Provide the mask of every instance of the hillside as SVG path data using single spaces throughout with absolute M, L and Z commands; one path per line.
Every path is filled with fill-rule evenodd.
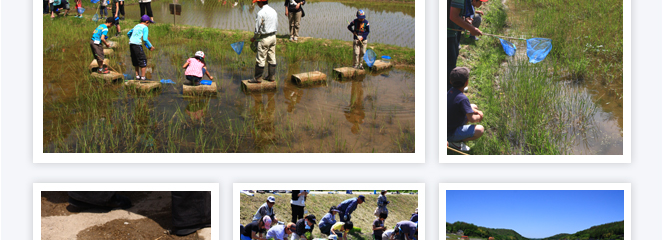
M 620 221 L 591 227 L 591 228 L 580 231 L 574 234 L 562 233 L 541 240 L 624 240 L 624 221 Z M 461 222 L 452 223 L 446 223 L 447 232 L 451 233 L 455 233 L 462 229 L 465 236 L 476 237 L 486 239 L 493 236 L 495 240 L 533 240 L 522 236 L 516 231 L 509 229 L 495 229 L 478 226 L 469 223 Z
M 513 230 L 509 229 L 496 229 L 477 226 L 473 224 L 462 222 L 455 222 L 454 224 L 446 223 L 447 232 L 457 233 L 461 229 L 464 233 L 464 235 L 472 237 L 478 237 L 488 239 L 486 238 L 492 237 L 496 240 L 529 240 L 522 236 L 517 232 Z
M 620 240 L 624 239 L 624 221 L 609 223 L 591 227 L 591 228 L 580 231 L 574 234 L 560 234 L 545 238 L 542 240 L 577 240 L 575 239 L 584 240 Z
M 240 220 L 241 224 L 245 224 L 250 223 L 252 217 L 260 206 L 263 204 L 268 196 L 273 196 L 277 199 L 274 208 L 277 218 L 282 221 L 290 221 L 291 217 L 290 194 L 281 193 L 280 196 L 268 193 L 264 194 L 256 193 L 253 197 L 241 194 L 240 203 Z M 402 194 L 388 194 L 387 199 L 391 202 L 388 206 L 389 212 L 389 216 L 385 222 L 385 227 L 393 229 L 397 222 L 410 219 L 411 215 L 418 206 L 418 195 Z M 362 232 L 357 234 L 350 234 L 349 239 L 368 240 L 372 239 L 372 229 L 371 224 L 375 218 L 373 213 L 377 205 L 377 195 L 364 195 L 366 198 L 366 202 L 358 206 L 352 215 L 352 221 L 356 227 L 362 228 Z M 305 210 L 317 217 L 318 222 L 328 211 L 331 206 L 335 206 L 347 199 L 358 196 L 358 194 L 316 194 L 307 198 Z M 322 235 L 317 224 L 312 234 L 316 237 L 327 237 Z M 338 215 L 335 219 L 339 220 Z

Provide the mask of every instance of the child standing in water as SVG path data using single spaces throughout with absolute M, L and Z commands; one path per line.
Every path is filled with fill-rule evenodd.
M 354 36 L 353 46 L 354 52 L 354 68 L 359 69 L 363 69 L 363 57 L 366 51 L 368 40 L 367 42 L 367 38 L 370 32 L 369 22 L 364 18 L 366 18 L 365 14 L 363 10 L 358 10 L 356 16 L 358 17 L 348 25 L 347 29 L 352 32 Z
M 200 51 L 197 51 L 194 57 L 187 59 L 187 62 L 182 66 L 185 70 L 185 78 L 184 85 L 190 85 L 195 86 L 199 85 L 202 79 L 204 74 L 208 76 L 212 80 L 214 79 L 206 68 L 206 64 L 204 60 L 205 56 L 204 52 Z

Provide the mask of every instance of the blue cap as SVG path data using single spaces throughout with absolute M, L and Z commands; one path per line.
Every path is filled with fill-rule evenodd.
M 365 19 L 365 14 L 363 10 L 358 10 L 357 13 L 357 18 L 361 19 Z
M 360 200 L 365 201 L 365 197 L 363 195 L 359 195 L 358 198 L 358 199 L 362 199 Z
M 141 22 L 143 22 L 147 21 L 151 23 L 154 23 L 148 15 L 143 15 L 141 18 Z

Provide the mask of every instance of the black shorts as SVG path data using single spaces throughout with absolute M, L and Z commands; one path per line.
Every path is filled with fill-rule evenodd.
M 146 67 L 147 65 L 147 59 L 145 54 L 143 50 L 143 46 L 141 45 L 130 44 L 130 50 L 132 62 L 132 65 L 136 67 Z
M 199 86 L 202 79 L 202 77 L 200 77 L 189 75 L 185 75 L 185 78 L 184 85 Z

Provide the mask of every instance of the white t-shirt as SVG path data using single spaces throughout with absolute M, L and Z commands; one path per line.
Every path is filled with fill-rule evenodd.
M 382 240 L 387 240 L 393 235 L 394 231 L 394 229 L 390 229 L 383 232 L 382 236 Z
M 301 195 L 301 197 L 300 195 L 296 201 L 290 200 L 290 203 L 294 205 L 301 206 L 305 206 L 305 195 Z M 300 190 L 300 194 L 305 191 L 307 190 Z
M 278 26 L 278 16 L 275 10 L 268 5 L 264 5 L 263 7 L 257 14 L 255 25 L 255 29 L 254 34 L 265 34 L 276 33 Z
M 285 225 L 276 225 L 278 226 L 271 227 L 267 233 L 266 238 L 268 239 L 273 238 L 277 240 L 287 239 L 287 234 L 285 234 Z

